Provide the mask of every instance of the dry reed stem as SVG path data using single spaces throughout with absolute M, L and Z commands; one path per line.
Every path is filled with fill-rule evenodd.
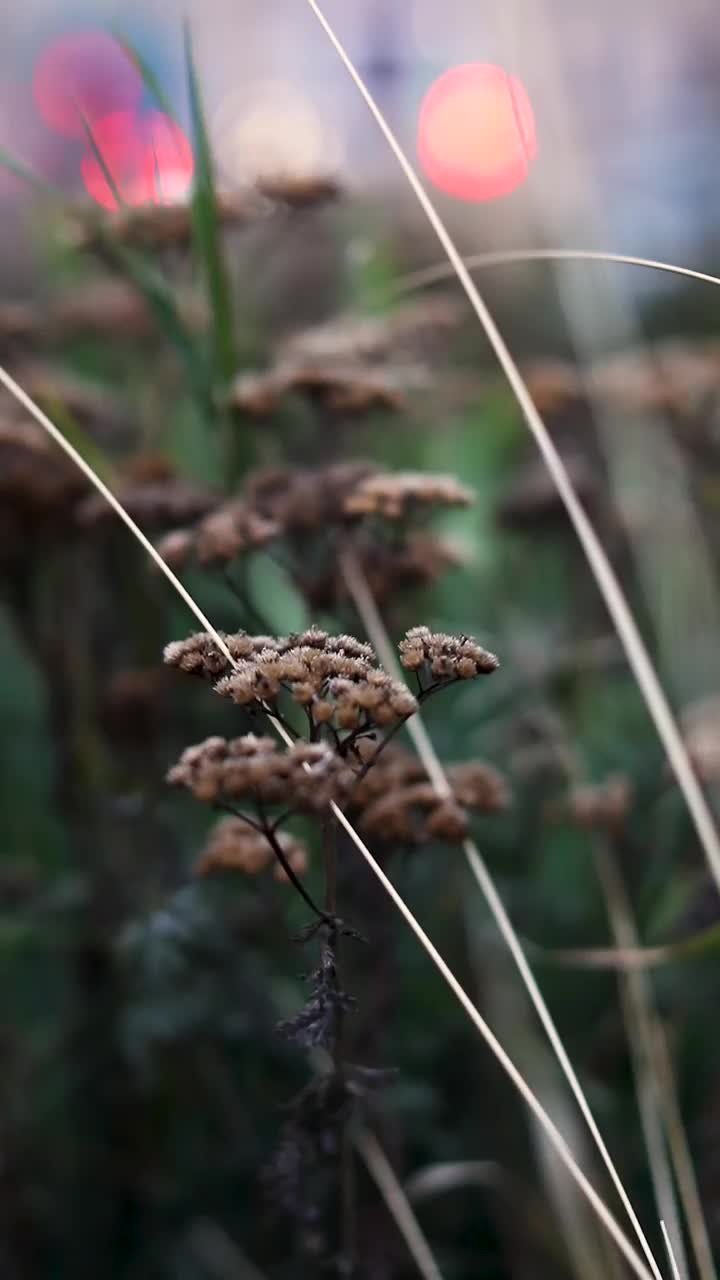
M 685 1280 L 680 1270 L 674 1253 L 672 1244 L 665 1222 L 661 1218 L 660 1225 L 673 1277 L 673 1280 Z
M 406 1194 L 382 1148 L 373 1134 L 365 1129 L 355 1136 L 354 1142 L 381 1194 L 402 1236 L 423 1280 L 444 1280 L 411 1207 Z
M 702 1280 L 717 1280 L 717 1274 L 685 1128 L 680 1111 L 675 1078 L 667 1039 L 662 1025 L 658 1020 L 654 1048 L 654 1062 L 661 1086 L 660 1102 L 663 1109 L 663 1120 L 673 1160 L 678 1187 L 685 1211 L 699 1275 Z
M 570 518 L 601 592 L 683 795 L 715 881 L 720 890 L 720 838 L 707 802 L 694 773 L 678 727 L 623 591 L 592 524 L 579 501 L 563 462 L 532 400 L 518 367 L 486 305 L 474 283 L 452 238 L 404 151 L 347 52 L 315 0 L 306 0 L 356 86 L 387 142 L 448 258 L 481 324 L 503 370 Z
M 493 251 L 464 256 L 463 262 L 468 271 L 499 265 L 540 261 L 592 261 L 641 267 L 686 277 L 710 284 L 720 285 L 720 277 L 667 262 L 635 256 L 572 248 L 553 249 L 525 249 Z M 402 296 L 436 283 L 457 278 L 453 264 L 442 262 L 406 274 L 389 286 L 389 292 L 394 296 Z
M 649 983 L 641 970 L 620 973 L 621 987 L 626 987 L 629 1007 L 624 1015 L 629 1043 L 638 1042 L 634 1052 L 637 1057 L 639 1071 L 645 1069 L 654 1083 L 652 1104 L 661 1114 L 697 1269 L 702 1280 L 718 1280 L 686 1131 L 679 1108 L 669 1048 L 665 1031 L 654 1007 Z M 602 850 L 598 863 L 598 870 L 605 893 L 609 916 L 615 937 L 620 947 L 633 949 L 638 943 L 637 930 L 620 869 L 608 850 Z M 669 1233 L 675 1241 L 675 1256 L 684 1276 L 688 1269 L 679 1233 L 676 1228 Z M 664 1211 L 663 1220 L 672 1222 L 672 1215 Z
M 665 1221 L 674 1246 L 674 1252 L 683 1275 L 687 1275 L 687 1262 L 672 1175 L 662 1123 L 662 1080 L 655 1063 L 655 1042 L 660 1030 L 648 980 L 641 971 L 618 974 L 620 1001 L 626 1037 L 629 1045 L 639 1110 L 656 1204 L 661 1221 Z M 595 842 L 594 857 L 597 874 L 603 890 L 609 922 L 615 942 L 620 946 L 637 946 L 637 932 L 625 885 L 617 861 L 608 845 L 599 839 Z M 684 1206 L 694 1250 L 695 1240 L 687 1205 Z M 701 1214 L 700 1233 L 706 1235 Z
M 379 866 L 355 829 L 337 805 L 332 803 L 332 811 L 389 895 L 496 1058 L 532 1112 L 562 1161 L 637 1276 L 642 1280 L 660 1276 L 655 1263 L 650 1272 L 608 1208 L 580 1169 L 563 1137 L 491 1030 L 474 1004 L 418 922 L 401 896 Z M 209 634 L 232 666 L 236 665 L 225 642 L 170 568 L 103 482 L 47 416 L 0 365 L 0 380 L 74 462 L 109 503 L 137 539 Z M 289 737 L 276 719 L 268 712 L 269 721 L 287 745 L 292 745 Z
M 510 951 L 525 987 L 623 1205 L 654 1273 L 660 1275 L 654 1256 L 613 1161 L 600 1132 L 587 1099 L 529 964 L 521 943 L 496 889 L 489 871 L 474 841 L 467 837 L 462 845 L 469 867 L 489 907 L 499 931 Z M 399 668 L 388 634 L 361 568 L 353 551 L 347 548 L 342 554 L 342 563 L 345 580 L 368 636 L 387 670 L 400 675 Z M 445 797 L 452 794 L 449 782 L 419 713 L 405 725 L 433 786 L 439 795 Z

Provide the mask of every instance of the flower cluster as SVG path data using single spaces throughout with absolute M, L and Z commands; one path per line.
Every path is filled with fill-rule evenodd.
M 472 679 L 483 674 L 490 674 L 498 668 L 499 662 L 496 656 L 485 649 L 470 637 L 464 636 L 459 637 L 440 632 L 435 633 L 425 626 L 418 626 L 409 630 L 399 646 L 400 660 L 405 669 L 418 673 L 418 677 L 429 676 L 435 681 L 444 681 Z
M 0 419 L 0 497 L 4 506 L 11 507 L 18 513 L 62 515 L 69 503 L 74 502 L 88 488 L 85 479 L 49 439 L 44 431 L 33 423 L 10 416 Z
M 281 533 L 280 526 L 238 499 L 223 503 L 210 512 L 193 528 L 174 530 L 158 543 L 158 551 L 173 568 L 181 568 L 193 559 L 203 566 L 226 564 L 248 551 L 263 547 Z
M 142 480 L 117 487 L 117 496 L 127 512 L 142 528 L 152 530 L 163 529 L 182 522 L 194 520 L 209 510 L 217 502 L 214 494 L 182 479 L 168 476 Z M 76 513 L 77 522 L 85 527 L 114 524 L 117 518 L 114 511 L 100 494 L 92 493 L 80 504 Z
M 232 665 L 209 633 L 199 632 L 184 640 L 171 642 L 164 649 L 164 663 L 176 667 L 185 673 L 195 675 L 214 681 L 232 669 Z M 271 636 L 251 636 L 244 633 L 228 634 L 218 632 L 233 660 L 237 661 L 277 644 Z
M 204 876 L 220 871 L 231 870 L 253 876 L 261 872 L 274 863 L 276 880 L 283 881 L 287 879 L 285 870 L 275 857 L 272 847 L 265 834 L 252 828 L 242 818 L 229 816 L 220 820 L 214 827 L 195 867 L 195 875 Z M 305 844 L 286 832 L 278 832 L 276 838 L 286 860 L 296 875 L 302 875 L 307 870 L 308 856 Z
M 378 471 L 364 480 L 349 494 L 344 503 L 346 514 L 356 516 L 378 515 L 388 520 L 400 520 L 406 517 L 416 508 L 442 506 L 454 507 L 471 505 L 474 494 L 450 476 L 413 472 L 384 473 Z
M 297 702 L 306 707 L 314 724 L 330 724 L 337 730 L 356 730 L 370 726 L 389 726 L 412 715 L 417 709 L 417 702 L 405 685 L 389 676 L 376 665 L 373 649 L 350 636 L 329 637 L 324 631 L 313 629 L 273 643 L 238 662 L 234 670 L 216 684 L 217 692 L 241 705 L 275 702 L 283 689 Z
M 199 800 L 216 804 L 245 800 L 264 805 L 283 805 L 294 812 L 315 813 L 324 811 L 332 801 L 341 801 L 352 783 L 352 775 L 339 757 L 324 743 L 298 742 L 282 751 L 275 739 L 248 734 L 230 741 L 217 735 L 186 749 L 178 762 L 168 773 L 167 780 L 173 785 L 185 787 Z
M 264 372 L 239 375 L 231 388 L 230 403 L 252 416 L 265 417 L 275 412 L 288 395 L 304 394 L 332 413 L 363 414 L 374 410 L 401 411 L 404 406 L 402 392 L 404 379 L 397 371 L 369 370 L 348 365 L 291 362 L 279 364 Z
M 363 830 L 386 843 L 397 842 L 406 845 L 421 845 L 434 838 L 454 843 L 462 840 L 467 833 L 468 811 L 492 813 L 504 810 L 509 805 L 509 793 L 505 782 L 495 769 L 483 762 L 476 761 L 449 765 L 446 770 L 450 791 L 448 797 L 440 797 L 428 780 L 422 762 L 401 747 L 391 746 L 378 755 L 378 760 L 357 783 L 350 798 L 349 808 Z M 366 750 L 366 766 L 373 760 L 369 746 Z
M 572 788 L 567 800 L 566 811 L 573 822 L 582 827 L 609 830 L 617 829 L 629 814 L 632 798 L 631 786 L 628 778 L 623 775 L 615 774 L 607 777 L 602 783 L 578 785 Z

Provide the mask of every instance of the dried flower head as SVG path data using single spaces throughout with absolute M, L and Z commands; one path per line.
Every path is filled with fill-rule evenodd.
M 363 414 L 377 409 L 398 412 L 404 407 L 402 389 L 406 380 L 399 371 L 366 368 L 360 365 L 294 361 L 278 364 L 263 373 L 244 373 L 234 381 L 230 394 L 230 403 L 252 416 L 265 417 L 275 412 L 281 403 L 290 395 L 304 394 L 331 412 L 347 414 Z
M 433 837 L 457 844 L 467 834 L 468 811 L 490 813 L 504 810 L 509 805 L 509 793 L 506 783 L 493 767 L 479 761 L 450 764 L 446 770 L 452 796 L 440 798 L 426 776 L 422 762 L 405 749 L 394 744 L 380 751 L 377 761 L 355 785 L 348 803 L 349 812 L 356 815 L 361 828 L 385 844 L 421 845 Z M 369 764 L 376 748 L 368 743 L 360 747 L 361 757 Z
M 280 534 L 281 529 L 275 522 L 248 507 L 242 500 L 233 500 L 221 504 L 204 517 L 193 529 L 175 530 L 158 544 L 158 550 L 162 556 L 180 567 L 194 557 L 200 565 L 208 565 L 228 563 L 239 555 L 264 546 Z
M 449 299 L 430 298 L 403 306 L 386 316 L 379 317 L 350 314 L 337 316 L 331 321 L 294 334 L 282 343 L 279 352 L 280 358 L 290 361 L 318 361 L 328 363 L 363 363 L 377 366 L 400 353 L 415 354 L 419 345 L 430 340 L 436 342 L 438 334 L 456 329 L 463 318 L 463 308 Z
M 150 479 L 117 487 L 117 496 L 127 511 L 138 524 L 147 529 L 159 529 L 196 519 L 210 508 L 216 500 L 212 493 L 179 478 L 168 477 L 164 479 Z M 116 518 L 115 513 L 100 494 L 91 494 L 80 506 L 77 514 L 78 522 L 85 527 L 114 524 Z
M 188 674 L 198 675 L 210 680 L 216 680 L 231 669 L 231 665 L 224 654 L 220 651 L 214 638 L 207 632 L 199 632 L 183 640 L 169 643 L 164 649 L 164 662 Z M 222 632 L 218 632 L 226 645 L 233 659 L 237 661 L 272 647 L 277 643 L 271 636 L 251 636 L 243 632 L 228 635 Z
M 437 506 L 457 507 L 470 505 L 474 499 L 472 491 L 459 484 L 453 477 L 428 473 L 405 472 L 387 473 L 379 472 L 364 479 L 347 497 L 344 504 L 346 514 L 355 516 L 375 514 L 390 520 L 399 520 L 418 509 Z
M 295 812 L 316 813 L 325 810 L 331 801 L 341 801 L 352 782 L 352 776 L 339 757 L 324 743 L 299 742 L 282 752 L 274 739 L 249 734 L 232 740 L 212 736 L 198 745 L 186 749 L 178 763 L 168 772 L 167 779 L 172 785 L 185 787 L 199 800 L 218 804 L 243 800 L 252 804 L 281 805 Z
M 404 640 L 399 643 L 400 663 L 408 670 L 429 674 L 436 680 L 450 680 L 471 679 L 483 674 L 490 674 L 498 668 L 499 662 L 495 655 L 486 650 L 470 637 L 431 632 L 427 626 L 417 626 L 408 631 Z
M 276 880 L 283 881 L 287 880 L 286 872 L 275 856 L 270 843 L 262 833 L 251 828 L 243 819 L 230 816 L 220 820 L 214 827 L 195 868 L 195 875 L 204 876 L 220 871 L 233 870 L 249 875 L 255 875 L 274 864 Z M 303 842 L 284 832 L 278 832 L 275 837 L 295 875 L 301 875 L 306 872 L 308 863 L 307 849 Z
M 617 774 L 608 776 L 602 783 L 578 785 L 571 789 L 567 802 L 567 811 L 572 821 L 583 827 L 605 829 L 615 829 L 623 824 L 630 810 L 632 799 L 632 788 L 629 780 L 626 776 Z
M 337 201 L 342 196 L 342 188 L 336 179 L 330 176 L 314 176 L 298 174 L 279 173 L 262 176 L 256 181 L 256 189 L 265 198 L 298 210 L 312 208 Z
M 34 516 L 70 516 L 78 499 L 88 488 L 86 480 L 39 426 L 34 423 L 12 417 L 0 418 L 0 497 L 4 506 Z
M 190 202 L 178 202 L 166 204 L 155 204 L 133 208 L 123 208 L 113 214 L 110 219 L 113 239 L 146 249 L 182 248 L 190 243 L 192 236 L 192 210 Z M 239 195 L 217 192 L 215 198 L 215 212 L 219 222 L 226 226 L 245 226 L 265 216 L 268 202 L 253 191 Z M 78 211 L 65 225 L 63 239 L 75 248 L 86 248 L 101 245 L 95 221 L 87 217 L 84 209 Z
M 344 499 L 362 479 L 377 470 L 374 464 L 361 460 L 351 460 L 313 469 L 296 469 L 274 468 L 259 471 L 249 477 L 244 490 L 245 499 L 252 508 L 279 525 L 290 535 L 319 530 L 325 531 L 327 526 L 344 522 Z
M 241 660 L 233 671 L 217 682 L 216 691 L 241 705 L 274 703 L 283 690 L 307 708 L 309 714 L 316 724 L 332 722 L 337 730 L 357 730 L 373 725 L 391 725 L 413 714 L 417 708 L 417 701 L 404 684 L 395 680 L 375 665 L 374 653 L 370 647 L 349 636 L 332 637 L 321 631 L 313 630 L 281 639 Z

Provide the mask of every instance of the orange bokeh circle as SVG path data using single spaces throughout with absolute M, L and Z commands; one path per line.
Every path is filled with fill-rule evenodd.
M 537 150 L 535 123 L 531 103 L 522 82 L 499 67 L 488 63 L 468 63 L 449 69 L 431 86 L 422 103 L 418 123 L 418 154 L 423 171 L 430 181 L 443 192 L 466 201 L 486 201 L 508 194 L 524 183 Z

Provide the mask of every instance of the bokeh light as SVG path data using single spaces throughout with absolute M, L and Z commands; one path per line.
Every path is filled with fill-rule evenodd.
M 53 42 L 43 53 L 36 64 L 33 76 L 33 92 L 36 104 L 45 121 L 52 129 L 66 137 L 84 138 L 87 125 L 94 128 L 99 121 L 117 112 L 134 110 L 139 104 L 143 91 L 142 78 L 135 64 L 120 44 L 107 33 L 93 30 L 75 32 Z
M 123 203 L 132 206 L 173 203 L 187 195 L 193 176 L 193 155 L 190 143 L 181 126 L 158 111 L 139 116 L 131 112 L 115 112 L 98 121 L 92 129 L 94 148 L 88 147 L 81 164 L 81 175 L 88 194 L 101 206 L 110 210 L 118 208 L 116 198 L 104 172 L 106 168 Z
M 137 123 L 145 148 L 145 164 L 148 174 L 152 202 L 158 204 L 170 204 L 183 200 L 189 193 L 194 171 L 194 158 L 191 144 L 182 127 L 168 116 L 158 111 L 153 111 L 145 114 Z
M 490 63 L 470 63 L 451 68 L 433 83 L 421 106 L 418 125 L 418 154 L 423 171 L 430 181 L 445 193 L 466 201 L 491 200 L 510 193 L 524 182 L 537 149 L 533 111 L 526 91 L 518 78 Z
M 308 98 L 300 88 L 287 81 L 279 79 L 261 82 L 226 96 L 213 117 L 212 136 L 219 163 L 224 175 L 230 182 L 243 184 L 254 181 L 260 175 L 291 173 L 298 176 L 334 173 L 340 169 L 344 156 L 342 139 L 336 127 Z

